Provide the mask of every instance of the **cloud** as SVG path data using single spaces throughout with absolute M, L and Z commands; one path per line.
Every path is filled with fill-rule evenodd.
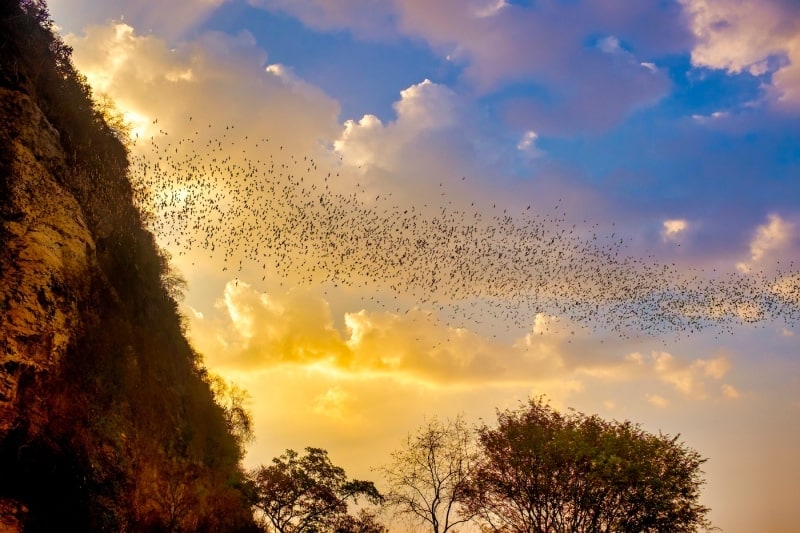
M 715 111 L 708 115 L 693 114 L 691 118 L 700 124 L 708 125 L 726 118 L 729 116 L 729 113 L 725 111 Z
M 782 251 L 791 243 L 794 235 L 794 225 L 777 214 L 770 214 L 766 224 L 758 226 L 752 239 L 749 244 L 750 252 L 750 260 L 737 263 L 737 268 L 742 272 L 749 272 L 757 265 L 763 263 L 765 259 L 769 256 Z
M 383 199 L 392 196 L 393 202 L 414 207 L 420 212 L 435 206 L 475 211 L 477 206 L 489 204 L 492 199 L 505 205 L 526 201 L 523 196 L 534 194 L 530 191 L 511 193 L 497 183 L 509 183 L 510 176 L 504 169 L 514 165 L 524 165 L 541 154 L 530 133 L 520 141 L 501 132 L 498 124 L 487 119 L 479 106 L 442 84 L 425 79 L 402 90 L 393 106 L 395 117 L 386 121 L 369 113 L 357 120 L 346 120 L 332 144 L 334 153 L 348 166 L 357 169 L 357 190 L 370 205 L 379 193 Z
M 400 100 L 394 104 L 397 120 L 385 125 L 375 115 L 365 115 L 358 122 L 351 120 L 345 122 L 343 131 L 340 136 L 334 143 L 334 149 L 353 165 L 365 165 L 378 166 L 392 170 L 398 170 L 399 164 L 407 162 L 402 159 L 398 160 L 397 155 L 404 153 L 404 149 L 407 145 L 432 132 L 440 131 L 453 126 L 458 118 L 457 111 L 457 96 L 449 88 L 426 79 L 419 83 L 400 91 Z
M 646 394 L 646 398 L 649 403 L 659 408 L 664 408 L 668 407 L 670 402 L 665 398 L 657 394 Z
M 342 330 L 333 325 L 338 321 L 325 300 L 309 290 L 297 288 L 261 294 L 243 281 L 231 281 L 226 286 L 215 312 L 189 315 L 191 338 L 211 366 L 226 372 L 257 372 L 289 366 L 313 369 L 325 375 L 333 375 L 350 380 L 390 379 L 398 383 L 416 383 L 431 387 L 526 387 L 565 402 L 567 396 L 582 389 L 584 378 L 631 380 L 637 376 L 609 354 L 587 356 L 586 347 L 593 342 L 565 320 L 539 314 L 529 332 L 511 341 L 501 341 L 464 328 L 454 328 L 440 321 L 432 310 L 413 308 L 406 312 L 370 311 L 364 310 L 344 312 Z M 330 409 L 336 395 L 326 392 L 317 403 L 320 409 Z
M 528 130 L 523 135 L 516 148 L 521 152 L 524 153 L 526 157 L 533 158 L 542 156 L 544 152 L 538 148 L 536 143 L 539 137 L 537 133 L 532 130 Z
M 469 330 L 447 326 L 430 311 L 414 308 L 403 314 L 362 310 L 344 314 L 345 331 L 334 328 L 334 318 L 326 301 L 306 289 L 292 288 L 283 292 L 261 293 L 242 281 L 230 281 L 216 307 L 222 314 L 215 319 L 200 313 L 190 315 L 192 337 L 214 367 L 255 370 L 285 365 L 308 365 L 334 372 L 356 376 L 389 375 L 401 380 L 411 380 L 438 385 L 475 383 L 517 384 L 549 381 L 564 372 L 563 356 L 568 339 L 563 332 L 547 325 L 549 319 L 539 316 L 530 333 L 510 346 L 487 339 Z
M 193 139 L 197 146 L 210 135 L 217 137 L 225 125 L 235 125 L 238 137 L 269 138 L 274 142 L 289 145 L 299 152 L 312 153 L 319 149 L 320 142 L 334 138 L 339 132 L 338 103 L 316 88 L 300 80 L 287 68 L 280 65 L 267 65 L 267 53 L 258 47 L 252 35 L 245 30 L 233 36 L 218 32 L 207 32 L 173 47 L 160 37 L 139 34 L 134 27 L 124 23 L 112 24 L 88 27 L 83 34 L 68 34 L 64 40 L 74 48 L 73 59 L 77 68 L 85 74 L 95 93 L 106 93 L 127 116 L 138 117 L 135 124 L 141 137 L 162 137 L 167 134 L 177 139 Z
M 304 24 L 313 29 L 326 31 L 330 30 L 349 29 L 364 38 L 379 40 L 389 38 L 395 33 L 391 32 L 394 16 L 391 0 L 247 0 L 252 6 L 285 13 L 300 18 Z
M 327 303 L 302 289 L 292 289 L 277 297 L 255 291 L 247 283 L 234 281 L 226 284 L 223 303 L 232 327 L 227 345 L 235 347 L 235 352 L 228 351 L 234 358 L 230 362 L 237 366 L 267 366 L 284 363 L 313 363 L 342 360 L 346 353 L 338 333 L 333 325 Z
M 800 4 L 792 0 L 680 0 L 689 19 L 689 26 L 695 36 L 695 43 L 691 55 L 693 65 L 724 70 L 733 74 L 746 72 L 754 76 L 764 76 L 768 99 L 783 110 L 800 111 Z
M 296 75 L 291 67 L 280 64 L 270 64 L 265 69 L 266 73 L 275 76 L 292 93 L 300 97 L 307 102 L 333 102 L 321 89 L 314 85 L 307 82 Z
M 472 14 L 478 18 L 485 18 L 497 15 L 501 10 L 510 6 L 505 0 L 490 0 L 489 2 L 479 3 L 472 8 Z
M 51 14 L 61 27 L 70 33 L 80 32 L 88 25 L 104 25 L 114 21 L 123 22 L 144 32 L 156 34 L 163 38 L 173 41 L 185 36 L 189 31 L 198 27 L 213 14 L 216 9 L 229 0 L 171 0 L 168 8 L 158 0 L 139 0 L 132 2 L 125 0 L 105 0 L 101 2 L 94 0 L 49 0 L 48 4 Z
M 501 341 L 464 328 L 454 328 L 442 322 L 432 310 L 416 308 L 401 312 L 359 310 L 344 313 L 341 329 L 334 325 L 339 321 L 324 298 L 307 289 L 294 288 L 263 293 L 240 281 L 231 281 L 226 286 L 216 312 L 190 315 L 190 336 L 201 353 L 205 353 L 211 366 L 225 372 L 261 373 L 291 367 L 304 368 L 347 384 L 384 378 L 398 384 L 416 384 L 433 389 L 492 388 L 528 388 L 532 394 L 546 394 L 563 405 L 568 405 L 568 398 L 589 388 L 638 383 L 650 388 L 665 383 L 686 400 L 699 401 L 710 398 L 712 389 L 725 398 L 734 398 L 732 384 L 710 386 L 728 377 L 732 365 L 725 354 L 706 358 L 686 359 L 660 350 L 646 355 L 633 351 L 622 357 L 616 355 L 623 345 L 612 341 L 606 351 L 598 348 L 597 340 L 568 322 L 553 316 L 539 314 L 528 332 L 518 338 Z M 331 417 L 344 416 L 351 398 L 346 389 L 329 388 L 317 393 L 312 404 L 316 413 Z M 657 407 L 666 407 L 667 400 L 650 399 Z
M 515 126 L 525 129 L 532 124 L 540 131 L 560 131 L 608 127 L 633 110 L 656 102 L 669 88 L 668 77 L 657 68 L 656 58 L 675 51 L 687 40 L 675 6 L 658 6 L 632 1 L 619 2 L 612 6 L 599 0 L 583 2 L 578 10 L 572 3 L 547 2 L 527 7 L 496 0 L 446 0 L 433 3 L 421 0 L 399 2 L 351 0 L 332 2 L 324 0 L 252 0 L 254 5 L 291 14 L 309 26 L 321 30 L 346 29 L 365 39 L 390 39 L 402 36 L 425 42 L 437 54 L 462 68 L 463 77 L 478 94 L 488 94 L 500 90 L 509 83 L 531 83 L 547 95 L 544 101 L 523 98 L 525 106 L 515 101 L 509 102 L 508 118 L 524 110 L 526 114 Z M 588 44 L 598 35 L 606 35 L 594 45 Z
M 729 373 L 732 366 L 726 353 L 714 357 L 690 359 L 676 356 L 669 352 L 654 350 L 648 355 L 632 351 L 615 365 L 608 363 L 601 373 L 590 371 L 588 373 L 602 382 L 613 383 L 638 383 L 641 387 L 652 390 L 664 384 L 668 385 L 685 400 L 696 401 L 708 400 L 713 397 L 711 384 L 722 381 Z M 660 408 L 668 407 L 671 403 L 666 394 L 647 393 L 645 396 L 650 404 Z M 736 391 L 731 384 L 724 384 L 717 389 L 724 398 L 733 398 L 731 391 Z
M 691 362 L 679 360 L 667 352 L 654 352 L 651 356 L 652 367 L 658 379 L 671 385 L 685 397 L 702 400 L 708 397 L 706 382 L 709 380 L 718 381 L 724 378 L 732 366 L 727 357 L 722 355 L 712 359 L 697 359 Z
M 676 241 L 680 240 L 681 236 L 685 233 L 689 226 L 688 221 L 684 219 L 669 219 L 664 221 L 663 220 L 661 236 L 664 241 Z
M 353 402 L 352 395 L 339 385 L 334 385 L 326 390 L 323 394 L 318 395 L 313 402 L 313 412 L 324 417 L 340 420 L 348 420 L 352 421 L 353 417 L 358 415 L 353 413 L 351 405 Z
M 756 262 L 760 262 L 766 253 L 773 250 L 780 249 L 791 237 L 793 226 L 784 220 L 779 215 L 773 214 L 768 217 L 770 221 L 766 224 L 758 227 L 755 237 L 750 243 L 751 257 L 752 261 Z
M 730 399 L 737 399 L 741 397 L 741 394 L 736 388 L 729 384 L 723 384 L 721 388 L 723 394 L 725 398 Z

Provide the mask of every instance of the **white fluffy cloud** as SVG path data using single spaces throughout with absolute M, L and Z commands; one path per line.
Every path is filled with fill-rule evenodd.
M 692 51 L 693 65 L 725 70 L 732 73 L 748 72 L 756 76 L 771 74 L 768 84 L 770 98 L 781 107 L 795 111 L 800 111 L 800 4 L 793 0 L 681 0 L 690 22 L 696 41 Z
M 345 121 L 333 145 L 334 153 L 341 157 L 345 164 L 357 169 L 358 191 L 368 203 L 378 195 L 383 197 L 392 196 L 393 201 L 422 211 L 443 207 L 475 210 L 480 198 L 485 206 L 493 199 L 499 203 L 506 202 L 506 194 L 521 203 L 531 191 L 511 193 L 491 181 L 509 179 L 506 169 L 514 163 L 525 163 L 541 155 L 532 139 L 520 147 L 514 139 L 501 136 L 494 137 L 498 126 L 487 121 L 479 109 L 447 86 L 426 79 L 400 91 L 399 99 L 392 105 L 396 116 L 388 121 L 368 113 L 359 119 Z
M 352 120 L 346 121 L 341 136 L 334 142 L 334 148 L 348 161 L 355 165 L 365 165 L 378 166 L 397 171 L 398 164 L 406 162 L 398 159 L 408 144 L 415 141 L 429 133 L 449 128 L 459 118 L 456 113 L 457 97 L 449 88 L 426 79 L 401 91 L 399 100 L 394 105 L 397 119 L 385 126 L 380 119 L 373 115 L 366 115 L 357 122 Z
M 769 255 L 778 254 L 786 248 L 791 243 L 794 233 L 794 225 L 776 214 L 770 214 L 766 224 L 758 226 L 752 239 L 749 244 L 750 252 L 750 256 L 749 261 L 743 261 L 737 264 L 737 268 L 743 272 L 749 272 L 757 265 L 761 264 Z

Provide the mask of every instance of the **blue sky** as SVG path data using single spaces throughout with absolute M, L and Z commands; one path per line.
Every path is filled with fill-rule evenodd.
M 431 52 L 423 43 L 406 38 L 397 37 L 386 41 L 366 41 L 358 39 L 346 30 L 322 33 L 305 27 L 301 21 L 280 12 L 271 12 L 240 3 L 225 6 L 204 24 L 201 31 L 206 29 L 230 32 L 246 29 L 254 35 L 259 46 L 268 51 L 270 62 L 290 65 L 298 76 L 316 85 L 338 101 L 341 107 L 340 119 L 357 118 L 371 112 L 386 121 L 393 116 L 392 105 L 396 99 L 398 88 L 404 88 L 427 78 L 437 82 L 449 84 L 456 79 L 459 69 Z
M 648 214 L 654 209 L 679 211 L 684 216 L 703 217 L 710 211 L 736 213 L 737 217 L 723 216 L 718 220 L 725 227 L 713 229 L 718 240 L 721 233 L 746 232 L 773 210 L 791 211 L 800 199 L 796 181 L 800 152 L 800 131 L 789 117 L 767 109 L 763 87 L 771 82 L 771 71 L 759 75 L 691 65 L 691 49 L 666 49 L 666 53 L 646 57 L 664 71 L 665 89 L 652 104 L 624 110 L 625 114 L 599 128 L 579 122 L 564 132 L 556 123 L 550 133 L 540 133 L 537 144 L 547 152 L 548 164 L 563 165 L 581 174 L 580 180 L 604 189 L 606 196 L 625 206 L 640 204 Z M 482 127 L 496 129 L 495 134 L 515 139 L 528 129 L 536 129 L 536 121 L 513 116 L 508 106 L 559 107 L 561 85 L 545 88 L 535 75 L 504 83 L 485 93 L 475 94 L 476 87 L 464 78 L 467 64 L 449 61 L 421 38 L 397 33 L 360 35 L 343 24 L 326 31 L 304 26 L 303 21 L 280 10 L 265 10 L 240 2 L 227 2 L 194 31 L 251 32 L 258 46 L 267 51 L 269 62 L 289 65 L 297 76 L 318 87 L 340 104 L 340 121 L 373 114 L 385 122 L 395 119 L 393 105 L 400 90 L 426 79 L 452 88 L 472 105 Z M 611 34 L 599 28 L 585 33 L 581 45 L 587 49 L 598 48 Z M 535 180 L 543 165 L 537 163 L 510 168 L 519 179 Z M 728 124 L 717 127 L 710 124 L 713 113 L 725 113 Z M 788 60 L 776 53 L 766 57 L 776 66 Z M 621 40 L 619 47 L 628 54 L 637 47 Z M 619 180 L 620 174 L 636 175 L 635 181 Z M 674 4 L 666 3 L 662 11 L 675 10 Z
M 180 198 L 174 219 L 161 212 L 153 229 L 190 285 L 183 305 L 191 338 L 211 368 L 250 390 L 257 431 L 247 464 L 265 463 L 288 447 L 321 446 L 349 472 L 367 477 L 409 433 L 430 415 L 493 419 L 495 407 L 511 407 L 531 394 L 546 394 L 556 405 L 641 422 L 648 430 L 680 434 L 709 459 L 705 497 L 713 522 L 727 532 L 792 532 L 798 523 L 800 400 L 798 265 L 800 232 L 800 5 L 792 0 L 593 0 L 510 2 L 499 0 L 340 0 L 174 0 L 167 9 L 155 1 L 50 0 L 51 13 L 95 91 L 111 96 L 139 138 L 132 154 L 154 163 L 168 154 L 166 172 L 147 179 L 155 198 Z M 266 171 L 272 164 L 285 180 L 277 196 L 265 196 L 243 183 L 238 170 Z M 478 219 L 477 228 L 496 240 L 443 255 L 453 241 L 437 240 L 446 229 L 456 235 Z M 397 271 L 389 259 L 402 244 L 380 228 L 434 243 Z M 342 223 L 325 236 L 288 214 L 300 204 L 311 214 Z M 436 273 L 459 275 L 473 266 L 475 279 L 459 285 L 436 285 Z M 508 229 L 513 225 L 564 234 L 556 244 Z M 495 281 L 524 285 L 541 278 L 540 300 Z M 598 261 L 594 242 L 606 243 L 622 258 Z M 673 296 L 687 305 L 669 320 L 660 314 Z M 538 270 L 520 259 L 525 248 L 546 259 Z M 213 205 L 229 209 L 224 219 L 207 218 Z M 599 305 L 596 317 L 577 312 L 585 302 Z M 721 326 L 692 331 L 695 317 Z M 189 231 L 196 219 L 206 223 L 205 232 Z M 608 327 L 626 323 L 621 336 Z

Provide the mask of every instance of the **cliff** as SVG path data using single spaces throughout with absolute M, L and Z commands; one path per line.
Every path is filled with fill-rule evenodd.
M 1 0 L 0 5 L 0 377 L 0 531 L 233 531 L 254 529 L 241 468 L 242 442 L 233 418 L 215 400 L 208 373 L 185 338 L 174 296 L 168 262 L 144 227 L 143 216 L 134 205 L 127 175 L 128 161 L 122 133 L 110 126 L 93 102 L 84 80 L 72 67 L 68 49 L 54 34 L 43 2 Z

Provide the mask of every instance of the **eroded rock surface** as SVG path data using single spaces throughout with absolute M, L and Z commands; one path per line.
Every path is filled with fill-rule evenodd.
M 35 397 L 25 400 L 25 388 L 36 383 L 41 376 L 56 369 L 80 323 L 80 306 L 89 293 L 88 281 L 98 269 L 94 243 L 77 201 L 60 184 L 60 177 L 67 169 L 57 132 L 48 122 L 36 105 L 23 93 L 0 89 L 0 145 L 2 149 L 5 197 L 0 208 L 0 330 L 3 334 L 0 338 L 0 437 L 15 427 L 23 416 L 34 432 L 38 417 Z

